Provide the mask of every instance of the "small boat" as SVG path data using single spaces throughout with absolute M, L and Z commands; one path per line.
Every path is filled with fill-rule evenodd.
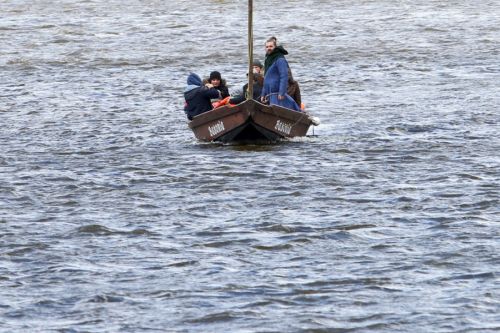
M 188 124 L 197 139 L 201 141 L 226 143 L 233 142 L 255 143 L 268 142 L 274 142 L 289 138 L 306 136 L 311 125 L 319 126 L 319 119 L 310 115 L 306 112 L 301 112 L 276 105 L 265 105 L 253 99 L 253 73 L 252 69 L 253 57 L 253 0 L 248 0 L 248 84 L 247 99 L 236 106 L 225 105 L 195 116 Z
M 196 116 L 189 124 L 197 139 L 201 141 L 227 143 L 232 142 L 253 143 L 274 142 L 289 138 L 305 136 L 311 125 L 319 125 L 319 120 L 305 112 L 300 112 L 275 105 L 264 105 L 252 99 L 249 99 L 235 106 L 226 105 Z

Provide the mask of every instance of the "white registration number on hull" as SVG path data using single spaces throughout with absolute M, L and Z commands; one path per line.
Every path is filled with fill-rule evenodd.
M 208 130 L 211 136 L 214 136 L 224 131 L 225 129 L 224 125 L 222 121 L 219 121 L 214 124 L 210 126 L 208 126 Z
M 275 127 L 276 130 L 280 132 L 285 134 L 290 135 L 292 128 L 292 124 L 286 122 L 280 121 L 282 120 L 277 120 Z

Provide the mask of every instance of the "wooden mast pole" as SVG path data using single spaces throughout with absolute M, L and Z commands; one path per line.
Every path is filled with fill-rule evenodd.
M 248 0 L 248 59 L 249 63 L 248 64 L 248 86 L 247 90 L 246 99 L 249 100 L 253 98 L 253 0 Z

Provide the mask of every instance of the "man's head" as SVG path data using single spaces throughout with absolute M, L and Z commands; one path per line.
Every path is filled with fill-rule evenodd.
M 272 53 L 276 47 L 277 45 L 277 41 L 276 37 L 271 37 L 266 41 L 265 45 L 266 55 L 268 55 Z
M 216 71 L 214 71 L 210 73 L 210 76 L 208 82 L 212 84 L 212 85 L 216 87 L 220 85 L 222 78 L 221 80 L 221 76 L 220 72 Z

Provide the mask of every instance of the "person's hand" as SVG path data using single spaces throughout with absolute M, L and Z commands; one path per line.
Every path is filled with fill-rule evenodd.
M 278 96 L 279 101 L 280 100 L 284 100 L 285 98 L 285 96 L 279 95 Z
M 267 103 L 266 97 L 265 96 L 261 96 L 260 101 L 261 99 L 261 102 L 265 104 L 266 103 Z
M 208 88 L 212 88 L 215 86 L 211 85 L 213 84 L 207 83 L 204 85 Z

